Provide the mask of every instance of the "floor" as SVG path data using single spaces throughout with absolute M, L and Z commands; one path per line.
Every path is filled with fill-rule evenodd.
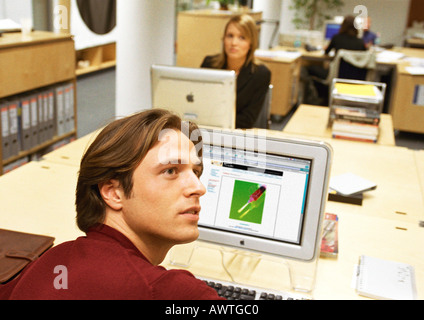
M 77 137 L 81 137 L 103 126 L 115 117 L 115 93 L 116 95 L 115 83 L 116 73 L 114 68 L 78 77 L 77 81 L 78 129 Z M 395 137 L 396 145 L 414 149 L 424 149 L 424 134 L 411 133 L 407 132 L 395 132 Z M 288 122 L 296 109 L 295 107 L 289 114 L 283 117 L 273 117 L 272 122 L 271 129 L 276 130 L 282 130 Z

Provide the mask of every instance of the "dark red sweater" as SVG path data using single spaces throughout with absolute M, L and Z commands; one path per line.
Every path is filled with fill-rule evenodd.
M 171 300 L 208 299 L 220 299 L 215 291 L 186 271 L 180 270 L 167 270 L 162 267 L 152 265 L 123 234 L 112 228 L 101 224 L 88 232 L 86 237 L 80 237 L 75 240 L 61 244 L 49 250 L 40 258 L 28 266 L 19 277 L 0 287 L 0 299 L 148 299 Z M 67 289 L 62 289 L 65 284 L 62 280 L 67 273 Z M 54 270 L 58 265 L 66 267 L 66 274 L 64 267 Z

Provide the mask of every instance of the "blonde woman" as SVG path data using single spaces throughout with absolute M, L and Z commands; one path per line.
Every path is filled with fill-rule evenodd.
M 230 19 L 225 28 L 223 40 L 223 51 L 219 54 L 206 57 L 200 67 L 230 70 L 234 70 L 237 75 L 237 101 L 236 128 L 252 128 L 262 108 L 270 82 L 271 74 L 267 66 L 255 63 L 254 53 L 258 45 L 258 32 L 256 23 L 252 17 L 248 15 L 238 15 Z

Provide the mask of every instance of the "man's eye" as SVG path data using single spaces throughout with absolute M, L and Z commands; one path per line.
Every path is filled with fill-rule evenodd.
M 169 175 L 173 175 L 177 173 L 177 172 L 176 168 L 170 168 L 166 169 L 162 172 L 165 172 L 163 173 Z

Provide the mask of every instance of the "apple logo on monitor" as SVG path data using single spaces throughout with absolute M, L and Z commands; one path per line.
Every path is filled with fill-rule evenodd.
M 186 100 L 191 103 L 194 102 L 194 97 L 193 93 L 189 93 L 186 97 Z

